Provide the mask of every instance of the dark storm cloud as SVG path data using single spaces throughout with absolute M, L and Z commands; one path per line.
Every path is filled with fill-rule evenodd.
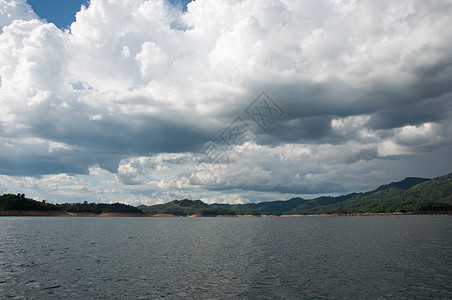
M 23 0 L 10 0 L 0 16 L 0 144 L 0 173 L 7 175 L 83 174 L 107 180 L 104 187 L 116 181 L 121 187 L 130 185 L 162 194 L 178 173 L 196 174 L 200 172 L 196 162 L 211 141 L 230 154 L 232 164 L 225 170 L 215 172 L 215 179 L 201 178 L 210 191 L 251 191 L 291 193 L 349 190 L 353 184 L 365 188 L 367 176 L 382 180 L 392 178 L 386 168 L 395 169 L 410 157 L 435 152 L 448 162 L 447 151 L 439 151 L 452 143 L 452 86 L 451 1 L 440 0 L 427 4 L 421 0 L 389 2 L 353 1 L 289 2 L 285 1 L 191 2 L 185 12 L 173 8 L 165 1 L 120 1 L 92 0 L 88 8 L 79 12 L 69 31 L 61 31 L 55 26 L 37 18 Z M 262 92 L 266 92 L 283 111 L 263 128 L 245 111 Z M 223 133 L 239 117 L 254 130 L 255 139 L 242 145 L 225 145 Z M 93 165 L 100 167 L 91 174 Z

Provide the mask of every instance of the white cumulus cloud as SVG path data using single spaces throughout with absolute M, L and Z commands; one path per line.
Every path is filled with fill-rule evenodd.
M 69 29 L 62 30 L 40 18 L 24 0 L 0 0 L 0 169 L 2 190 L 22 192 L 28 181 L 37 195 L 63 201 L 63 195 L 77 199 L 89 193 L 107 202 L 121 198 L 132 203 L 163 202 L 176 188 L 186 195 L 192 186 L 203 186 L 202 196 L 205 201 L 242 202 L 305 194 L 336 193 L 367 189 L 407 176 L 435 176 L 450 172 L 451 162 L 452 32 L 452 2 L 445 0 L 427 2 L 419 0 L 383 1 L 325 0 L 321 1 L 263 0 L 244 0 L 192 1 L 185 12 L 164 0 L 139 0 L 121 1 L 91 0 L 88 7 L 82 7 Z M 282 108 L 282 113 L 264 130 L 245 112 L 263 90 Z M 231 148 L 222 139 L 221 133 L 239 116 L 255 132 L 256 140 Z M 200 164 L 206 147 L 213 142 L 232 159 L 226 164 L 210 161 L 203 165 L 215 169 L 207 172 Z M 64 182 L 72 182 L 73 190 Z

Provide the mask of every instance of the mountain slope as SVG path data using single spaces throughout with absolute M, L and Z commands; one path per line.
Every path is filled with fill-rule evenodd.
M 421 178 L 407 178 L 401 181 L 382 186 L 373 191 L 364 193 L 352 194 L 335 203 L 319 203 L 318 199 L 309 200 L 307 204 L 303 204 L 292 210 L 287 212 L 288 214 L 339 213 L 337 214 L 372 213 L 418 212 L 427 211 L 450 211 L 452 207 L 452 172 L 451 174 L 435 178 L 430 180 Z M 340 198 L 345 196 L 332 198 Z
M 451 174 L 431 179 L 408 177 L 401 181 L 383 185 L 372 191 L 361 193 L 356 193 L 335 197 L 320 197 L 310 200 L 297 197 L 286 201 L 277 201 L 242 204 L 213 204 L 209 205 L 199 200 L 177 200 L 164 204 L 149 206 L 142 205 L 137 208 L 152 215 L 159 214 L 171 214 L 183 216 L 192 215 L 255 215 L 334 214 L 379 213 L 409 213 L 445 211 L 449 213 L 452 209 L 452 172 Z
M 227 208 L 221 207 L 217 207 L 211 206 L 199 200 L 189 200 L 186 199 L 182 200 L 175 200 L 168 203 L 149 206 L 141 205 L 137 207 L 144 212 L 152 215 L 161 214 L 170 214 L 178 216 L 183 216 L 194 215 L 205 216 L 228 215 L 235 215 L 235 212 Z
M 398 182 L 393 182 L 389 184 L 380 186 L 375 190 L 381 190 L 393 187 L 401 189 L 408 189 L 420 183 L 422 183 L 426 181 L 428 181 L 431 179 L 423 178 L 412 177 L 408 177 Z
M 233 204 L 235 205 L 227 204 L 212 204 L 212 206 L 222 207 L 230 209 L 240 214 L 262 214 L 279 215 L 285 212 L 295 208 L 302 203 L 306 202 L 306 200 L 298 197 L 285 201 L 280 200 L 276 201 L 256 203 L 240 204 Z
M 194 215 L 203 216 L 232 215 L 252 215 L 333 214 L 380 213 L 391 213 L 452 212 L 452 172 L 450 174 L 432 179 L 408 177 L 401 181 L 383 185 L 372 191 L 361 193 L 356 193 L 335 197 L 320 197 L 308 200 L 297 197 L 286 201 L 277 201 L 243 204 L 213 204 L 209 205 L 199 200 L 177 200 L 164 204 L 149 206 L 141 205 L 137 207 L 118 203 L 112 204 L 98 203 L 79 203 L 51 204 L 44 201 L 41 202 L 26 198 L 24 194 L 6 194 L 0 197 L 0 211 L 20 210 L 25 211 L 49 211 L 86 212 L 98 214 L 115 212 L 138 213 L 145 212 L 152 215 L 161 214 L 170 214 L 182 216 Z

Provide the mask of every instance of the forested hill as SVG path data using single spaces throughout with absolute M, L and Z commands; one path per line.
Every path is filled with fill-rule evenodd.
M 398 182 L 393 182 L 389 184 L 380 186 L 375 190 L 382 190 L 393 187 L 395 188 L 404 189 L 408 189 L 420 183 L 427 181 L 431 180 L 429 179 L 423 178 L 409 177 L 408 177 L 403 180 Z
M 28 198 L 26 198 L 24 194 L 6 194 L 0 197 L 0 211 L 9 211 L 13 210 L 20 211 L 58 211 L 78 213 L 92 213 L 96 214 L 109 213 L 130 213 L 141 214 L 143 212 L 137 208 L 129 205 L 118 203 L 111 204 L 101 203 L 75 203 L 53 204 L 42 201 L 41 202 Z
M 188 216 L 192 215 L 203 216 L 231 215 L 236 215 L 236 213 L 228 208 L 216 207 L 207 204 L 199 200 L 189 200 L 186 199 L 182 200 L 175 200 L 168 203 L 149 206 L 141 205 L 137 207 L 141 210 L 151 215 L 166 214 L 174 215 L 179 216 Z
M 401 181 L 382 186 L 373 191 L 348 195 L 339 197 L 323 197 L 307 201 L 304 203 L 286 212 L 288 214 L 345 214 L 368 213 L 400 213 L 445 212 L 451 212 L 452 208 L 452 172 L 451 174 L 432 179 L 412 178 L 407 178 Z
M 256 203 L 238 204 L 230 205 L 232 204 L 212 204 L 212 206 L 227 208 L 232 210 L 238 213 L 244 212 L 248 212 L 248 214 L 280 215 L 284 214 L 288 211 L 299 206 L 307 201 L 307 200 L 298 197 L 286 201 L 282 200 L 273 201 Z
M 24 194 L 6 194 L 0 197 L 0 211 L 16 210 L 51 211 L 59 211 L 79 213 L 93 213 L 97 214 L 108 213 L 146 213 L 151 215 L 166 214 L 181 216 L 195 215 L 199 216 L 238 215 L 299 215 L 322 214 L 347 214 L 370 213 L 423 213 L 452 212 L 452 173 L 447 175 L 431 179 L 408 177 L 401 181 L 381 186 L 372 191 L 361 193 L 355 193 L 334 197 L 320 197 L 308 200 L 297 197 L 286 201 L 276 201 L 233 205 L 227 204 L 207 204 L 199 200 L 177 200 L 164 204 L 149 206 L 141 205 L 137 207 L 118 203 L 112 204 L 98 203 L 75 203 L 53 204 L 26 198 Z
M 261 214 L 282 215 L 280 214 L 288 215 L 299 214 L 303 215 L 312 214 L 345 214 L 368 213 L 395 213 L 448 212 L 452 211 L 452 173 L 447 175 L 431 179 L 408 177 L 401 181 L 383 185 L 372 191 L 361 193 L 356 193 L 335 197 L 319 197 L 311 200 L 307 200 L 300 198 L 294 198 L 287 201 L 277 201 L 247 204 L 230 205 L 226 204 L 214 204 L 212 205 L 230 209 L 239 212 L 243 210 L 253 210 Z

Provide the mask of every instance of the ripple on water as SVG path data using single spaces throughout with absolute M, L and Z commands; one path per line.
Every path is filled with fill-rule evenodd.
M 0 297 L 48 299 L 75 298 L 131 298 L 144 299 L 162 297 L 173 298 L 272 299 L 327 298 L 390 298 L 451 299 L 450 272 L 452 230 L 450 217 L 413 216 L 385 217 L 310 218 L 131 218 L 0 218 L 0 235 L 3 241 L 0 245 Z

